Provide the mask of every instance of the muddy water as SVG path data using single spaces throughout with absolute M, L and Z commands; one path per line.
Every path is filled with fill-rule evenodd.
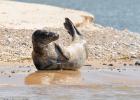
M 0 69 L 0 100 L 53 100 L 104 100 L 127 100 L 125 99 L 132 100 L 139 100 L 140 96 L 140 68 L 136 67 L 119 69 L 94 69 L 86 67 L 81 69 L 80 71 L 36 71 L 36 69 L 32 66 L 16 66 L 18 67 L 1 66 Z

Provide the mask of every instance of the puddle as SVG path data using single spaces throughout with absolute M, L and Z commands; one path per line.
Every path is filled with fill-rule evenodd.
M 96 69 L 83 68 L 79 71 L 65 71 L 67 70 L 61 71 L 36 71 L 36 70 L 33 66 L 17 67 L 19 66 L 15 67 L 3 66 L 5 67 L 0 67 L 0 100 L 39 100 L 37 99 L 44 100 L 91 100 L 95 99 L 106 100 L 118 100 L 122 99 L 135 100 L 139 100 L 140 96 L 140 68 L 126 68 L 125 70 L 121 69 L 119 71 L 116 69 L 112 70 L 108 69 L 102 69 L 94 70 Z

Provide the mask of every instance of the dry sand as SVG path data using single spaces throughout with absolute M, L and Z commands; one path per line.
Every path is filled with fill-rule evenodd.
M 79 25 L 80 24 L 87 24 L 92 20 L 94 19 L 92 15 L 86 12 L 81 11 L 71 10 L 69 9 L 56 7 L 48 5 L 33 4 L 23 3 L 11 1 L 1 0 L 0 3 L 0 27 L 5 27 L 11 29 L 39 29 L 44 27 L 61 28 L 63 27 L 63 22 L 65 17 L 68 17 L 73 20 L 75 24 Z

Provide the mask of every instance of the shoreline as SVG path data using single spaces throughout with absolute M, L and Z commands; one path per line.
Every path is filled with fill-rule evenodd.
M 123 65 L 124 63 L 131 64 L 131 62 L 134 66 L 136 60 L 140 59 L 140 34 L 136 33 L 130 32 L 127 30 L 122 30 L 122 31 L 109 27 L 104 27 L 95 23 L 91 23 L 95 20 L 94 16 L 86 12 L 73 10 L 68 9 L 64 8 L 55 7 L 47 5 L 33 4 L 23 3 L 12 1 L 0 1 L 1 2 L 0 7 L 1 8 L 0 15 L 2 15 L 0 18 L 0 49 L 1 47 L 0 54 L 0 62 L 6 63 L 13 62 L 17 63 L 18 62 L 30 62 L 31 65 L 32 63 L 31 58 L 32 46 L 31 39 L 31 35 L 35 29 L 45 29 L 59 33 L 60 37 L 58 41 L 60 44 L 69 45 L 69 44 L 71 40 L 69 36 L 64 29 L 63 24 L 64 18 L 67 17 L 71 18 L 73 22 L 75 22 L 76 25 L 80 31 L 85 37 L 88 43 L 88 54 L 89 56 L 86 65 L 88 64 L 93 65 L 97 65 L 102 66 L 105 62 L 108 66 L 111 63 L 115 64 L 119 64 Z M 9 13 L 8 9 L 5 8 L 5 5 L 12 5 L 13 7 L 11 12 Z M 26 9 L 17 9 L 21 6 L 25 8 L 26 6 Z M 61 12 L 64 12 L 60 16 L 56 16 Z M 12 11 L 16 12 L 15 13 L 11 15 Z M 6 19 L 8 15 L 8 20 L 6 20 Z M 53 20 L 47 20 L 51 18 Z M 36 15 L 39 14 L 40 16 Z M 52 9 L 50 10 L 47 9 Z M 17 17 L 16 15 L 17 12 Z M 16 20 L 13 19 L 15 18 Z M 26 18 L 24 19 L 21 18 Z

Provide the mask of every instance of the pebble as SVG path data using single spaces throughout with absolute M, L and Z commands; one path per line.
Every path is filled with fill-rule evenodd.
M 1 71 L 1 74 L 5 72 L 3 71 Z
M 133 64 L 129 64 L 129 66 L 133 66 Z
M 91 65 L 83 65 L 86 66 L 93 66 Z
M 127 64 L 125 63 L 122 65 L 127 66 Z
M 104 63 L 103 63 L 103 65 L 108 65 Z
M 113 64 L 108 64 L 108 66 L 113 66 Z
M 11 73 L 15 73 L 15 71 L 11 71 Z
M 120 72 L 122 71 L 120 69 L 116 69 Z
M 24 66 L 19 66 L 19 68 L 22 68 Z
M 10 78 L 11 76 L 12 75 L 7 76 Z
M 135 64 L 136 66 L 140 66 L 140 61 L 136 61 Z
M 31 66 L 26 66 L 29 68 Z
M 32 71 L 31 70 L 31 69 L 27 71 L 28 72 Z

